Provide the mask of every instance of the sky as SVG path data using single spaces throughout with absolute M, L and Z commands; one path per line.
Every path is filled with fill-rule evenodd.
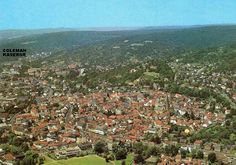
M 28 29 L 51 28 L 56 28 L 60 27 L 69 28 L 108 27 L 133 27 L 156 26 L 171 26 L 194 25 L 217 24 L 236 24 L 236 0 L 0 0 L 0 29 Z

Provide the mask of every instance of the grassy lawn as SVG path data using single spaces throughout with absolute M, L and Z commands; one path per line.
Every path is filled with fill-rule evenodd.
M 45 163 L 43 164 L 48 165 L 113 165 L 113 163 L 106 163 L 104 159 L 98 156 L 94 155 L 88 155 L 90 156 L 80 157 L 76 157 L 68 159 L 62 160 L 54 160 L 46 157 Z
M 125 161 L 126 163 L 126 165 L 131 165 L 133 161 L 133 154 L 128 154 L 128 155 Z M 121 161 L 122 162 L 120 159 L 119 161 L 115 161 L 115 165 L 121 165 Z
M 45 164 L 51 163 L 56 161 L 52 159 L 46 155 L 43 155 L 45 159 L 44 161 L 44 165 Z

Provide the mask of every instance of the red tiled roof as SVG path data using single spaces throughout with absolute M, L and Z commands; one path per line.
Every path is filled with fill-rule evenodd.
M 109 119 L 114 119 L 112 120 L 116 119 L 116 116 L 115 115 L 111 115 L 110 117 L 109 115 Z
M 199 144 L 199 145 L 203 143 L 202 140 L 197 140 L 193 143 L 195 144 Z
M 35 142 L 36 145 L 47 146 L 48 144 L 48 142 L 46 141 L 41 141 L 39 140 Z
M 15 160 L 15 158 L 11 153 L 7 153 L 9 154 L 4 155 L 4 157 L 7 161 L 11 161 Z
M 156 120 L 155 123 L 156 125 L 163 126 L 163 122 L 160 120 Z
M 20 114 L 15 117 L 18 118 L 25 119 L 29 119 L 33 120 L 37 118 L 38 117 L 36 117 L 31 114 L 27 113 L 25 114 Z

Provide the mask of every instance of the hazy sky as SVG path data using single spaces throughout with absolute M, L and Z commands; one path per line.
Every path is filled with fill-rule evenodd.
M 236 0 L 0 0 L 0 29 L 13 29 L 36 28 L 75 27 L 73 28 L 88 27 L 125 27 L 148 26 L 184 25 L 215 24 L 236 24 Z

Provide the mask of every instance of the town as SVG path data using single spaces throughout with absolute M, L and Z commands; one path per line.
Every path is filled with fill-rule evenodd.
M 228 117 L 231 113 L 230 107 L 214 98 L 200 99 L 182 92 L 172 92 L 155 84 L 140 86 L 130 82 L 128 87 L 120 87 L 105 83 L 99 84 L 93 89 L 82 83 L 71 85 L 71 80 L 63 78 L 75 71 L 77 77 L 85 77 L 90 69 L 72 60 L 66 63 L 62 59 L 52 63 L 41 61 L 40 67 L 24 67 L 25 61 L 21 59 L 17 62 L 5 62 L 0 76 L 1 82 L 0 100 L 1 105 L 0 112 L 0 129 L 1 133 L 0 142 L 0 158 L 2 164 L 18 164 L 22 159 L 25 164 L 43 164 L 45 157 L 56 160 L 87 155 L 97 154 L 107 161 L 122 160 L 131 154 L 133 158 L 132 163 L 161 164 L 195 164 L 200 165 L 218 161 L 224 164 L 236 164 L 235 153 L 235 144 L 230 143 L 224 144 L 216 140 L 208 141 L 195 134 L 216 125 L 220 127 L 235 125 L 229 122 Z M 234 105 L 236 99 L 235 90 L 235 74 L 213 73 L 214 64 L 209 65 L 201 64 L 185 64 L 177 59 L 168 63 L 171 69 L 176 71 L 175 80 L 177 84 L 184 84 L 180 87 L 187 87 L 201 89 L 205 87 L 212 88 L 214 92 L 223 92 Z M 42 52 L 35 56 L 27 57 L 29 61 L 36 61 L 52 53 Z M 230 141 L 236 141 L 235 133 L 229 133 Z M 136 72 L 138 68 L 131 68 L 130 73 Z M 88 92 L 79 92 L 82 88 Z M 26 151 L 28 155 L 23 154 Z

